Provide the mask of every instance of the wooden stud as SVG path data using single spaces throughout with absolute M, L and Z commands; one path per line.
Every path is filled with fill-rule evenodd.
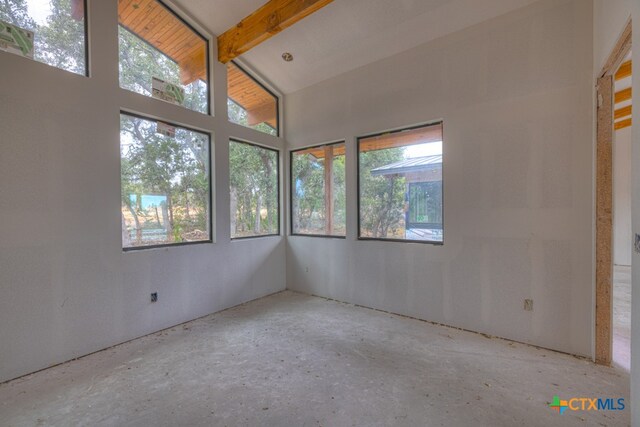
M 614 111 L 614 120 L 618 120 L 632 115 L 632 107 L 630 104 L 629 106 L 623 107 Z
M 333 151 L 333 145 L 328 145 L 324 147 L 324 170 L 325 192 L 325 231 L 328 235 L 332 235 L 334 231 L 334 225 L 333 221 L 334 213 L 333 168 L 333 160 L 334 156 Z
M 632 46 L 632 23 L 629 19 L 621 36 L 618 40 L 612 52 L 604 66 L 601 72 L 600 77 L 607 75 L 611 75 L 615 73 L 630 51 Z
M 628 88 L 626 89 L 625 89 L 615 93 L 615 104 L 620 103 L 629 100 L 631 100 L 632 96 L 632 88 Z
M 269 0 L 268 2 L 227 31 L 218 37 L 218 60 L 225 64 L 287 28 L 332 2 L 334 0 Z
M 630 118 L 614 123 L 614 128 L 616 131 L 619 130 L 632 126 L 632 118 Z
M 633 61 L 629 60 L 620 65 L 620 66 L 618 70 L 615 74 L 615 80 L 617 81 L 623 79 L 632 75 L 632 62 Z
M 613 101 L 612 97 L 613 89 L 613 75 L 606 75 L 598 80 L 597 88 L 598 100 L 597 118 L 596 177 L 596 335 L 596 363 L 609 366 L 612 358 L 612 287 L 613 275 L 612 252 L 612 177 Z

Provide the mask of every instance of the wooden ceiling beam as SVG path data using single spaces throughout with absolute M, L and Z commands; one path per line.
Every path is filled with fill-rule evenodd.
M 225 64 L 306 17 L 332 2 L 334 0 L 269 0 L 268 2 L 234 26 L 218 37 L 218 60 Z

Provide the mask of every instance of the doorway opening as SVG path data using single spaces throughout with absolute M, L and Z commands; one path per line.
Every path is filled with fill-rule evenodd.
M 614 363 L 618 367 L 629 369 L 630 342 L 631 284 L 631 209 L 630 205 L 631 191 L 631 141 L 632 111 L 631 98 L 632 60 L 631 55 L 632 23 L 629 21 L 597 80 L 596 188 L 596 275 L 595 358 L 597 363 L 607 365 Z

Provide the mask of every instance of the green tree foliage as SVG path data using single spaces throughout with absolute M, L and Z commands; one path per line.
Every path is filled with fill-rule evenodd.
M 248 116 L 246 111 L 241 106 L 236 103 L 229 97 L 227 101 L 228 113 L 228 117 L 231 122 L 255 129 L 256 130 L 275 136 L 277 135 L 277 131 L 272 127 L 266 123 L 260 123 L 256 125 L 250 126 L 248 123 Z
M 50 0 L 51 14 L 47 17 L 45 23 L 40 25 L 30 17 L 27 0 L 0 0 L 0 19 L 31 31 L 35 32 L 34 49 L 34 58 L 39 61 L 69 71 L 81 74 L 85 73 L 86 66 L 85 51 L 85 30 L 83 19 L 74 19 L 71 15 L 71 0 Z
M 244 143 L 231 141 L 229 145 L 231 209 L 231 237 L 242 237 L 265 234 L 277 234 L 278 227 L 278 154 L 274 151 Z
M 376 168 L 396 162 L 403 159 L 403 148 L 391 148 L 387 149 L 360 153 L 360 219 L 361 235 L 365 237 L 382 238 L 404 238 L 404 214 L 405 178 L 401 176 L 372 176 L 371 171 Z
M 325 186 L 325 159 L 317 159 L 312 155 L 307 153 L 300 155 L 293 154 L 292 175 L 293 194 L 292 203 L 293 209 L 292 218 L 294 232 L 304 234 L 327 234 L 326 225 Z M 333 163 L 333 177 L 332 181 L 334 200 L 334 234 L 345 234 L 345 155 L 334 156 Z
M 37 29 L 37 25 L 33 19 L 29 15 L 26 0 L 0 0 L 0 20 L 16 25 L 22 28 L 34 31 Z
M 134 245 L 149 243 L 171 243 L 186 240 L 200 240 L 208 236 L 208 208 L 209 182 L 207 166 L 208 152 L 208 141 L 205 135 L 178 128 L 175 137 L 167 137 L 156 132 L 156 122 L 121 115 L 121 130 L 123 141 L 129 142 L 122 144 L 121 153 L 122 158 L 121 175 L 123 210 L 133 218 L 136 235 Z M 141 205 L 141 199 L 146 195 L 162 195 L 161 212 Z M 156 235 L 143 241 L 145 230 L 162 229 L 165 236 Z
M 173 243 L 188 240 L 200 240 L 208 238 L 210 180 L 208 171 L 209 157 L 209 147 L 207 137 L 198 133 L 178 128 L 175 137 L 167 137 L 156 132 L 156 123 L 123 115 L 121 122 L 121 139 L 133 142 L 122 151 L 122 191 L 123 213 L 132 223 L 129 227 L 135 229 L 135 237 L 131 244 L 136 245 L 155 243 Z M 153 76 L 178 86 L 180 83 L 180 70 L 178 65 L 155 48 L 121 26 L 119 30 L 120 78 L 121 86 L 135 92 L 150 96 Z M 201 112 L 207 112 L 207 84 L 202 81 L 196 81 L 185 87 L 185 107 Z M 165 201 L 159 209 L 146 210 L 140 201 L 144 195 L 163 195 Z M 163 236 L 158 234 L 158 230 L 162 230 Z
M 208 92 L 206 83 L 198 80 L 186 86 L 182 86 L 180 82 L 180 69 L 177 63 L 172 60 L 134 34 L 122 27 L 119 27 L 120 83 L 121 87 L 148 96 L 152 96 L 152 79 L 154 77 L 185 88 L 185 100 L 182 106 L 206 114 L 208 104 L 207 100 Z

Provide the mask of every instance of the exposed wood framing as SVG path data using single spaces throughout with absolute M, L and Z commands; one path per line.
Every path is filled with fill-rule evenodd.
M 218 37 L 218 60 L 225 64 L 287 28 L 332 2 L 334 0 L 271 0 L 241 21 L 235 26 Z
M 632 62 L 633 61 L 629 60 L 620 65 L 620 66 L 618 70 L 615 74 L 615 80 L 617 81 L 631 76 L 632 74 Z
M 333 168 L 333 161 L 334 157 L 333 150 L 334 149 L 333 145 L 326 145 L 324 148 L 324 172 L 325 192 L 324 190 L 325 198 L 325 234 L 332 235 L 334 231 L 334 225 L 333 221 L 334 213 Z
M 619 130 L 632 126 L 632 118 L 627 118 L 629 119 L 622 120 L 614 124 L 614 128 L 615 130 Z
M 612 357 L 612 282 L 613 276 L 612 253 L 612 180 L 613 98 L 613 75 L 606 75 L 598 80 L 597 90 L 598 98 L 597 120 L 596 175 L 596 343 L 596 363 L 610 365 Z
M 602 70 L 599 77 L 615 73 L 631 50 L 632 44 L 632 23 L 630 19 L 626 25 L 624 30 Z
M 632 98 L 632 88 L 627 88 L 616 93 L 615 96 L 615 104 L 619 103 L 633 99 Z
M 596 183 L 596 203 L 595 207 L 596 227 L 596 248 L 595 295 L 596 299 L 595 312 L 595 362 L 604 365 L 610 365 L 612 360 L 612 298 L 613 264 L 612 241 L 612 213 L 613 209 L 612 188 L 613 163 L 612 158 L 612 145 L 614 130 L 614 122 L 613 115 L 614 103 L 622 102 L 631 98 L 631 89 L 621 91 L 614 96 L 614 78 L 616 73 L 632 48 L 632 22 L 629 20 L 601 72 L 596 84 L 597 88 Z
M 632 107 L 630 104 L 629 106 L 623 107 L 619 109 L 616 109 L 614 113 L 614 119 L 617 120 L 627 117 L 632 115 Z

